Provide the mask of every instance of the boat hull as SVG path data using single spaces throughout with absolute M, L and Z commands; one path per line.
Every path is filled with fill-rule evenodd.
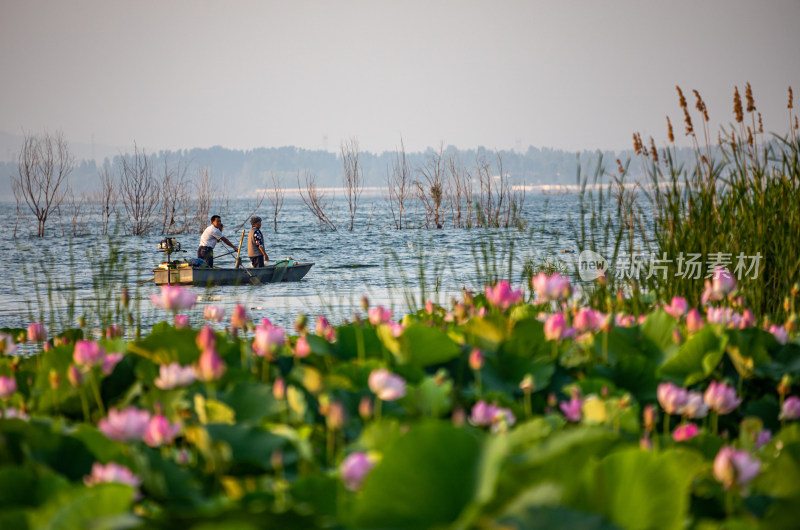
M 281 276 L 281 268 L 274 265 L 268 265 L 262 268 L 196 268 L 188 267 L 172 269 L 157 268 L 153 269 L 155 285 L 163 285 L 167 284 L 204 286 L 217 285 L 244 285 L 299 281 L 306 275 L 314 264 L 300 262 L 286 267 L 284 272 Z M 252 281 L 251 277 L 257 279 L 259 282 Z

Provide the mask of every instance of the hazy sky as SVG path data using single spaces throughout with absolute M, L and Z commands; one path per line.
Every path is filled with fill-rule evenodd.
M 463 148 L 551 147 L 568 149 L 629 149 L 633 130 L 665 141 L 667 113 L 682 134 L 675 84 L 702 92 L 713 120 L 731 122 L 733 87 L 750 81 L 767 130 L 784 132 L 787 128 L 787 87 L 792 84 L 800 101 L 800 1 L 599 1 L 361 1 L 130 1 L 0 0 L 0 132 L 62 130 L 70 141 L 132 147 L 134 141 L 150 150 L 214 146 L 237 148 L 292 145 L 336 150 L 343 138 L 356 137 L 364 151 L 393 150 L 402 135 L 409 151 L 444 142 Z

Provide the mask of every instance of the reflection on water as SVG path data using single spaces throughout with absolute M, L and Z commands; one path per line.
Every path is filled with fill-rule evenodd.
M 464 288 L 477 288 L 487 272 L 520 284 L 525 260 L 532 259 L 537 263 L 571 259 L 560 250 L 575 248 L 568 217 L 577 213 L 576 195 L 528 195 L 525 205 L 526 230 L 486 229 L 396 230 L 391 227 L 391 217 L 382 199 L 376 199 L 370 230 L 366 228 L 372 205 L 364 201 L 353 231 L 320 231 L 316 221 L 299 200 L 288 198 L 280 215 L 277 234 L 273 231 L 270 217 L 262 212 L 266 248 L 271 259 L 291 258 L 316 264 L 301 282 L 262 285 L 224 286 L 196 290 L 201 296 L 199 305 L 188 313 L 193 326 L 202 322 L 202 308 L 209 304 L 223 306 L 229 315 L 237 301 L 245 305 L 255 319 L 268 318 L 274 323 L 290 327 L 297 313 L 304 311 L 312 318 L 322 313 L 337 322 L 350 317 L 360 308 L 362 294 L 368 296 L 373 304 L 389 305 L 397 314 L 407 311 L 411 300 L 422 304 L 421 296 L 445 303 Z M 21 327 L 31 320 L 43 320 L 59 329 L 66 316 L 73 315 L 77 323 L 77 317 L 99 311 L 127 285 L 138 305 L 143 329 L 168 316 L 149 302 L 149 296 L 159 290 L 150 280 L 153 269 L 165 256 L 156 252 L 161 235 L 133 236 L 122 234 L 112 237 L 111 246 L 107 237 L 90 234 L 82 237 L 50 236 L 42 239 L 23 237 L 7 240 L 1 263 L 9 276 L 0 289 L 0 327 Z M 244 203 L 231 202 L 231 212 L 222 218 L 228 228 L 240 224 L 247 214 Z M 179 257 L 194 257 L 200 234 L 184 234 L 176 236 L 187 252 Z M 109 267 L 109 246 L 118 247 L 123 259 L 118 265 Z M 216 266 L 233 266 L 234 255 L 218 259 Z M 339 221 L 346 215 L 346 203 L 337 202 Z M 234 242 L 241 232 L 225 234 Z M 111 286 L 106 292 L 101 289 L 105 281 Z M 59 223 L 55 219 L 50 226 L 56 231 Z

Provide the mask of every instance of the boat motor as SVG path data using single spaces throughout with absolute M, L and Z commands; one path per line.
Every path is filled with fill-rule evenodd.
M 158 252 L 166 253 L 167 257 L 166 263 L 162 263 L 162 266 L 167 266 L 165 267 L 169 272 L 169 269 L 177 269 L 180 263 L 178 260 L 172 261 L 171 258 L 171 254 L 178 252 L 187 252 L 182 249 L 180 244 L 176 238 L 167 237 L 160 242 L 158 248 Z M 168 272 L 167 277 L 167 282 L 169 285 L 170 281 L 171 273 Z

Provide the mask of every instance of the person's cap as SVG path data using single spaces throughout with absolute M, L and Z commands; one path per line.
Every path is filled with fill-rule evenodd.
M 263 220 L 261 218 L 257 216 L 253 216 L 251 219 L 251 225 L 255 225 Z

